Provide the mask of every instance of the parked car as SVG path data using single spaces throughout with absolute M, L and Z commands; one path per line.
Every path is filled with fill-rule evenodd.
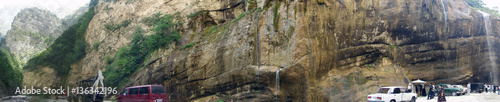
M 482 83 L 471 83 L 471 93 L 482 93 L 484 90 L 484 84 Z
M 399 86 L 394 86 L 390 87 L 381 87 L 377 93 L 375 94 L 371 94 L 367 96 L 368 100 L 368 102 L 395 102 L 406 101 L 415 102 L 417 95 L 416 93 L 410 92 L 403 87 Z
M 467 92 L 467 87 L 465 87 L 461 85 L 451 85 L 451 87 L 459 89 L 460 90 L 456 93 L 459 95 L 465 95 Z
M 118 102 L 167 102 L 167 95 L 163 86 L 161 85 L 145 85 L 141 86 L 127 87 L 122 93 L 121 92 L 118 98 Z
M 459 94 L 459 90 L 461 90 L 457 88 L 453 88 L 450 84 L 442 84 L 444 89 L 444 93 L 445 95 L 458 96 Z

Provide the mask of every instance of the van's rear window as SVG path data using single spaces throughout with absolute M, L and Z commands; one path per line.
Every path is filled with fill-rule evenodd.
M 139 89 L 137 88 L 131 88 L 130 91 L 130 95 L 134 95 L 138 94 Z
M 155 94 L 160 94 L 165 93 L 165 91 L 164 87 L 160 86 L 151 86 L 152 93 Z

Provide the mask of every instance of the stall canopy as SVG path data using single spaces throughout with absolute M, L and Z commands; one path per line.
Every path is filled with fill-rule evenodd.
M 413 84 L 424 84 L 428 82 L 423 81 L 419 79 L 411 82 Z

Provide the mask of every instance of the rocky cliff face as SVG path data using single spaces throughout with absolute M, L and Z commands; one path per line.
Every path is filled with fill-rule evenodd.
M 178 21 L 184 21 L 184 26 L 181 31 L 182 38 L 180 42 L 154 52 L 143 69 L 134 74 L 128 86 L 148 84 L 163 84 L 167 89 L 171 101 L 215 101 L 219 99 L 245 101 L 271 101 L 275 100 L 286 101 L 364 101 L 367 94 L 375 92 L 380 86 L 395 85 L 405 85 L 407 81 L 401 73 L 405 73 L 410 80 L 421 79 L 437 83 L 464 83 L 469 81 L 490 82 L 492 77 L 499 77 L 489 75 L 490 63 L 498 63 L 496 59 L 492 62 L 486 57 L 497 56 L 488 54 L 487 38 L 493 38 L 493 45 L 499 45 L 498 34 L 500 20 L 496 17 L 491 17 L 491 22 L 485 22 L 482 14 L 471 8 L 463 0 L 425 0 L 421 1 L 401 0 L 271 0 L 210 0 L 206 1 L 192 0 L 172 0 L 168 1 L 143 0 L 137 1 L 100 2 L 95 15 L 87 30 L 86 39 L 90 46 L 99 42 L 98 50 L 91 50 L 89 46 L 87 56 L 73 65 L 67 84 L 72 84 L 95 75 L 97 69 L 105 70 L 106 56 L 115 54 L 120 47 L 128 46 L 132 38 L 133 27 L 148 29 L 140 20 L 158 12 L 176 15 Z M 105 24 L 118 22 L 131 19 L 130 26 L 111 32 L 105 29 Z M 491 23 L 491 34 L 486 34 L 486 23 Z M 182 47 L 191 43 L 193 47 Z M 281 68 L 280 74 L 275 73 Z M 496 54 L 499 50 L 493 50 Z

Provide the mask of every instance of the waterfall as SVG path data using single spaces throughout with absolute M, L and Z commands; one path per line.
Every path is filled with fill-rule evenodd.
M 494 36 L 490 34 L 491 30 L 491 26 L 490 15 L 487 13 L 480 11 L 478 12 L 482 13 L 484 22 L 485 26 L 484 24 L 487 39 L 488 53 L 488 58 L 490 62 L 490 71 L 491 82 L 493 82 L 493 84 L 500 84 L 498 83 L 497 72 L 497 68 L 498 68 L 496 64 L 495 57 L 496 55 L 493 49 L 493 44 Z
M 280 101 L 279 100 L 278 96 L 279 92 L 279 72 L 284 68 L 282 67 L 277 71 L 276 72 L 276 96 L 275 94 L 276 98 L 276 102 Z
M 257 78 L 261 77 L 258 75 L 260 74 L 261 60 L 261 54 L 260 39 L 260 32 L 259 27 L 260 29 L 259 23 L 260 25 L 260 20 L 261 16 L 264 12 L 262 11 L 259 15 L 258 19 L 257 28 L 257 38 L 258 54 L 258 63 Z
M 409 84 L 411 82 L 404 73 L 401 68 L 401 65 L 399 65 L 399 70 L 403 75 Z
M 445 35 L 447 34 L 448 30 L 448 22 L 447 24 L 448 19 L 448 15 L 446 11 L 446 7 L 444 2 L 443 0 L 439 0 L 441 1 L 441 5 L 443 9 L 443 14 L 444 18 L 443 16 L 444 22 L 444 30 L 442 32 L 441 38 L 443 41 L 444 39 L 446 43 L 447 41 L 447 37 Z M 444 62 L 445 61 L 448 67 L 449 63 L 449 62 L 447 58 L 449 58 L 449 53 L 445 52 Z M 446 44 L 442 46 L 445 46 L 444 49 L 446 52 L 448 45 Z
M 443 9 L 443 13 L 444 17 L 443 16 L 444 22 L 445 27 L 444 25 L 444 31 L 442 32 L 442 36 L 441 36 L 443 40 L 445 40 L 446 43 L 447 41 L 447 37 L 444 36 L 447 34 L 448 30 L 448 22 L 447 24 L 448 19 L 448 15 L 446 11 L 446 7 L 444 2 L 443 0 L 439 0 L 441 1 L 441 5 Z M 446 52 L 445 54 L 444 61 L 446 61 L 447 63 L 447 65 L 449 65 L 448 61 L 449 62 L 447 58 L 449 57 L 449 53 Z M 447 45 L 448 47 L 447 43 L 444 48 L 445 52 L 447 49 Z
M 444 48 L 443 46 L 445 52 L 444 54 L 444 58 L 443 58 L 445 62 L 444 63 L 446 67 L 448 67 L 453 66 L 451 61 L 454 61 L 451 59 L 447 59 L 450 58 L 450 54 L 448 50 L 449 50 L 450 45 L 449 45 L 450 43 L 448 41 L 448 16 L 446 3 L 442 0 L 440 0 L 443 11 L 444 27 L 442 31 L 442 33 L 440 37 L 440 40 L 444 40 L 445 43 L 443 44 Z M 449 73 L 445 73 L 446 78 L 447 77 L 450 77 Z
M 444 4 L 443 0 L 440 0 L 442 5 L 444 15 L 445 27 L 446 29 L 447 27 L 447 22 L 448 16 L 446 10 L 445 4 Z

